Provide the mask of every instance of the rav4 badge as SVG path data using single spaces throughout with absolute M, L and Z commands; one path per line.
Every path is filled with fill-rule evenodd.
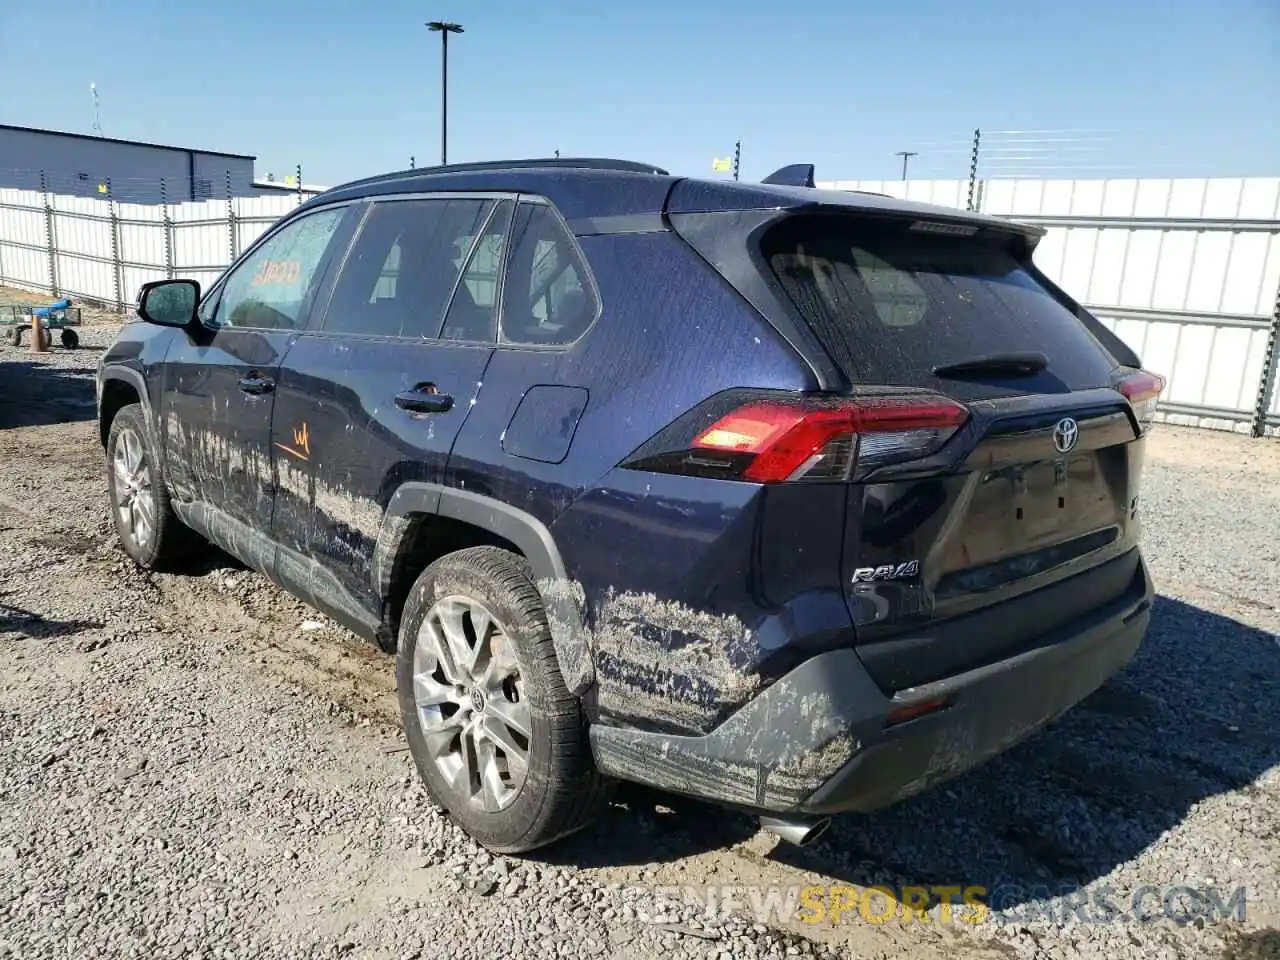
M 852 583 L 861 583 L 881 581 L 907 579 L 917 576 L 919 572 L 919 561 L 912 560 L 903 563 L 859 568 L 855 569 L 852 578 Z

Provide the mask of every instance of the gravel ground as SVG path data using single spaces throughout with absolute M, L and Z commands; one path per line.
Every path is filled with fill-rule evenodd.
M 1070 958 L 1273 958 L 1280 955 L 1280 702 L 1276 697 L 1280 663 L 1280 444 L 1162 427 L 1150 438 L 1144 494 L 1148 551 L 1161 595 L 1149 639 L 1132 667 L 1041 736 L 953 784 L 874 816 L 843 818 L 811 849 L 777 845 L 745 818 L 630 789 L 595 828 L 535 857 L 492 860 L 429 805 L 397 734 L 390 662 L 220 553 L 185 576 L 142 575 L 123 560 L 110 529 L 93 417 L 92 372 L 112 329 L 85 328 L 85 349 L 44 355 L 0 347 L 0 957 L 669 957 Z M 806 885 L 982 885 L 1013 912 L 997 923 L 870 923 L 853 912 L 840 924 L 696 916 L 694 909 L 647 899 L 655 888 L 703 884 L 784 891 Z M 1086 923 L 1104 894 L 1123 909 L 1141 887 L 1246 890 L 1246 919 Z

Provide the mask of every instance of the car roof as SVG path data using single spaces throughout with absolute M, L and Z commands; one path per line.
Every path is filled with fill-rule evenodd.
M 524 192 L 542 195 L 552 202 L 568 220 L 661 213 L 672 184 L 679 180 L 657 166 L 621 161 L 587 158 L 583 159 L 539 159 L 474 163 L 397 171 L 340 185 L 309 200 L 304 207 L 330 202 L 394 194 L 442 192 Z
M 1042 229 L 959 209 L 898 199 L 878 194 L 819 189 L 812 187 L 679 177 L 651 164 L 604 158 L 557 158 L 481 162 L 396 171 L 339 185 L 309 200 L 302 209 L 327 203 L 396 194 L 447 192 L 525 192 L 544 196 L 560 210 L 576 233 L 595 232 L 590 225 L 603 221 L 624 222 L 629 218 L 641 218 L 637 223 L 662 215 L 755 209 L 847 210 L 870 214 L 912 216 L 961 221 L 1039 236 Z

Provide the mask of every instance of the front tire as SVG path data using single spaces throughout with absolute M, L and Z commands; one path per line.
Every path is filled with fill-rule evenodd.
M 127 555 L 142 569 L 164 569 L 187 557 L 199 539 L 173 512 L 140 404 L 134 403 L 119 409 L 111 423 L 106 446 L 108 497 L 117 534 Z
M 518 853 L 546 845 L 587 826 L 606 802 L 610 784 L 595 770 L 579 701 L 564 687 L 542 603 L 523 559 L 497 547 L 475 547 L 447 555 L 426 568 L 412 587 L 402 618 L 396 664 L 399 703 L 410 752 L 430 794 L 472 838 L 494 852 Z

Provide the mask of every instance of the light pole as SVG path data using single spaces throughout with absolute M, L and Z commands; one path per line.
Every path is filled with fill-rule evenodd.
M 447 165 L 447 77 L 448 73 L 447 54 L 448 37 L 450 33 L 463 33 L 463 28 L 460 24 L 443 21 L 431 21 L 426 24 L 430 31 L 440 33 L 442 38 L 442 78 L 441 101 L 441 165 Z
M 905 151 L 898 151 L 895 155 L 903 158 L 902 175 L 902 179 L 904 182 L 907 178 L 907 168 L 909 158 L 919 155 L 917 152 Z

